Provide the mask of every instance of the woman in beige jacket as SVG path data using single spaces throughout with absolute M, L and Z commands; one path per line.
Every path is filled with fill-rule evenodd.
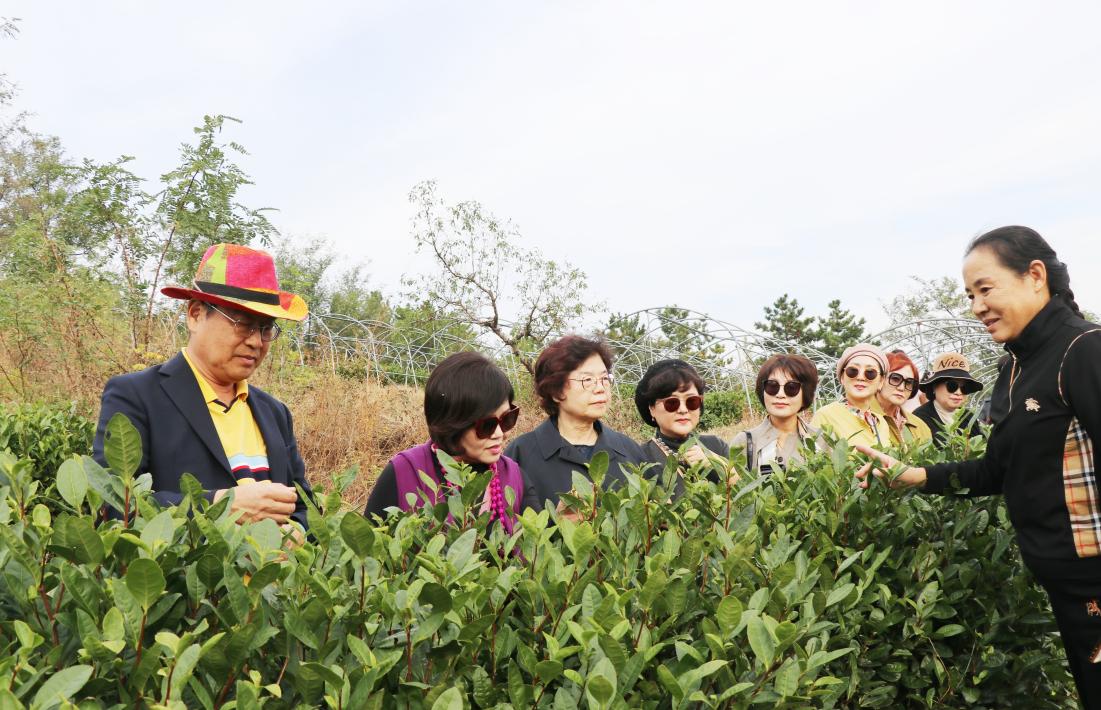
M 747 470 L 765 473 L 803 459 L 802 451 L 805 446 L 814 447 L 819 432 L 803 422 L 800 414 L 812 405 L 818 382 L 818 373 L 813 363 L 803 356 L 791 354 L 779 354 L 771 357 L 760 367 L 756 382 L 756 396 L 766 410 L 767 416 L 758 426 L 735 435 L 730 448 L 745 448 Z

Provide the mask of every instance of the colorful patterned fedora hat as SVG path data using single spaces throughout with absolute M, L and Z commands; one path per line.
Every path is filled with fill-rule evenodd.
M 303 320 L 308 314 L 307 305 L 300 296 L 280 290 L 273 259 L 267 252 L 239 245 L 222 243 L 209 247 L 203 256 L 194 279 L 193 288 L 179 287 L 167 287 L 160 290 L 165 296 L 181 299 L 194 299 L 240 309 L 262 315 L 298 321 Z

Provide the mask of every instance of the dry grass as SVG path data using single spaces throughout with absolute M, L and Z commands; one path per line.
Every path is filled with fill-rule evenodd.
M 287 370 L 280 369 L 274 373 L 270 371 L 257 382 L 287 403 L 295 419 L 296 434 L 311 484 L 329 487 L 333 474 L 358 465 L 360 474 L 344 494 L 345 505 L 353 509 L 362 509 L 378 474 L 395 453 L 428 440 L 423 415 L 423 392 L 418 388 L 347 379 L 321 369 L 310 370 L 310 377 L 287 377 Z M 626 396 L 614 397 L 605 420 L 607 425 L 637 440 L 648 438 L 653 432 L 640 421 L 633 402 Z M 545 417 L 530 387 L 522 383 L 516 399 L 521 408 L 521 417 L 510 439 L 530 431 L 543 422 Z M 758 424 L 760 415 L 751 414 L 741 421 L 711 432 L 729 442 L 737 432 Z
M 298 352 L 275 347 L 253 381 L 286 403 L 294 417 L 296 434 L 311 484 L 329 487 L 334 474 L 356 466 L 360 473 L 344 494 L 347 507 L 362 509 L 378 474 L 395 453 L 428 440 L 423 415 L 423 392 L 418 388 L 339 376 L 326 362 L 302 363 Z M 158 324 L 151 347 L 136 352 L 112 337 L 96 344 L 108 355 L 76 358 L 67 343 L 57 342 L 53 348 L 42 348 L 21 367 L 24 386 L 15 388 L 0 378 L 0 401 L 76 401 L 79 409 L 92 418 L 98 417 L 99 399 L 104 382 L 113 375 L 166 361 L 184 344 L 174 321 L 167 319 Z M 640 441 L 653 434 L 641 421 L 628 391 L 621 391 L 614 396 L 604 421 L 608 426 Z M 516 383 L 516 397 L 522 415 L 511 438 L 531 430 L 545 420 L 529 380 Z M 712 432 L 729 441 L 734 434 L 757 422 L 752 413 L 747 420 Z M 12 372 L 10 353 L 0 347 L 0 371 Z

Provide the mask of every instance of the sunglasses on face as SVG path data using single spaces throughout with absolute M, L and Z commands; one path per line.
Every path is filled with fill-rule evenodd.
M 900 373 L 891 373 L 887 378 L 887 382 L 896 388 L 901 387 L 906 390 L 911 390 L 916 386 L 917 382 L 916 378 L 904 378 Z
M 680 409 L 682 400 L 679 397 L 671 396 L 658 401 L 668 413 L 673 413 Z M 695 395 L 690 395 L 683 399 L 684 406 L 689 411 L 695 411 L 701 408 L 703 403 L 703 396 Z
M 879 371 L 873 368 L 865 368 L 863 372 L 865 380 L 874 381 L 880 375 Z M 844 373 L 849 379 L 856 379 L 860 374 L 860 368 L 853 366 L 849 366 L 845 368 Z
M 954 394 L 963 388 L 963 383 L 955 380 L 949 380 L 944 383 L 946 389 L 949 394 Z
M 800 393 L 802 386 L 801 382 L 797 380 L 789 380 L 782 385 L 782 389 L 787 397 L 793 397 Z M 764 392 L 770 396 L 777 396 L 781 389 L 781 384 L 776 380 L 770 379 L 765 382 L 763 388 Z
M 491 416 L 480 418 L 473 423 L 475 435 L 480 439 L 486 439 L 491 438 L 499 426 L 503 434 L 506 433 L 515 427 L 517 423 L 520 410 L 519 407 L 514 405 L 500 416 Z

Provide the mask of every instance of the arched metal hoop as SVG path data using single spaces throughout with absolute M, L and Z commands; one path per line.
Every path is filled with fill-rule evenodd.
M 834 372 L 835 358 L 813 348 L 779 340 L 694 311 L 680 311 L 674 319 L 662 308 L 650 308 L 626 315 L 624 319 L 638 318 L 640 336 L 629 341 L 608 340 L 617 355 L 616 374 L 620 383 L 636 383 L 651 362 L 676 356 L 692 364 L 714 391 L 743 391 L 751 401 L 758 367 L 765 358 L 780 351 L 802 354 L 814 362 L 820 374 L 818 403 L 826 403 L 841 396 Z M 455 332 L 462 332 L 456 323 L 443 323 L 430 330 L 395 326 L 388 322 L 358 320 L 338 314 L 315 314 L 292 335 L 298 348 L 321 350 L 333 365 L 355 366 L 358 371 L 383 381 L 419 386 L 439 359 L 453 352 L 474 348 L 494 358 L 515 381 L 523 375 L 523 368 L 518 358 L 499 343 L 483 336 L 472 340 Z M 980 322 L 972 319 L 931 317 L 892 327 L 871 337 L 885 352 L 899 347 L 924 371 L 935 356 L 948 350 L 963 353 L 973 364 L 973 375 L 991 386 L 996 364 L 1003 351 L 993 342 Z M 698 344 L 707 344 L 707 353 L 693 352 L 668 338 L 670 331 Z M 525 353 L 534 358 L 538 352 Z

